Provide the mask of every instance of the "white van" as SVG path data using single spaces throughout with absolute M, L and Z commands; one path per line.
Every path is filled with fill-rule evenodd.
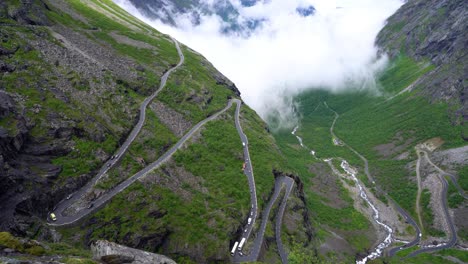
M 52 221 L 56 221 L 57 219 L 56 215 L 53 213 L 52 214 L 51 212 L 50 217 Z

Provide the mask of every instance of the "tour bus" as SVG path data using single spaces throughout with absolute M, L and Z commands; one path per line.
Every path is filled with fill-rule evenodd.
M 239 251 L 243 249 L 242 248 L 246 240 L 246 238 L 242 238 L 240 244 L 239 242 L 238 249 Z
M 239 243 L 236 241 L 231 251 L 231 256 L 234 256 L 235 252 L 235 250 L 236 250 Z

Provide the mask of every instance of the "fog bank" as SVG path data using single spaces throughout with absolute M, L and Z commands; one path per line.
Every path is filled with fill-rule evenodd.
M 259 2 L 250 7 L 243 6 L 239 0 L 229 0 L 238 11 L 237 21 L 255 19 L 263 21 L 257 28 L 247 34 L 225 34 L 220 30 L 225 24 L 220 17 L 213 15 L 201 16 L 199 25 L 192 25 L 191 18 L 186 15 L 173 14 L 178 27 L 166 25 L 159 21 L 146 18 L 127 0 L 113 0 L 132 14 L 153 26 L 160 31 L 169 34 L 204 55 L 218 69 L 235 83 L 241 92 L 243 100 L 253 108 L 265 119 L 269 113 L 281 113 L 281 124 L 295 123 L 291 110 L 291 100 L 287 98 L 307 89 L 319 87 L 335 91 L 347 88 L 351 82 L 372 86 L 374 73 L 385 65 L 386 57 L 377 58 L 377 50 L 374 44 L 375 37 L 384 24 L 385 20 L 404 3 L 400 0 L 342 0 L 338 1 L 322 0 L 274 0 Z M 298 8 L 305 8 L 313 5 L 314 13 L 310 15 L 298 12 Z M 208 4 L 212 4 L 218 0 L 203 0 Z

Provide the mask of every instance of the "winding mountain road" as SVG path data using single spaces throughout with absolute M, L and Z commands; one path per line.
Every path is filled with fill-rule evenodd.
M 83 209 L 72 215 L 65 215 L 63 212 L 80 199 L 98 182 L 101 177 L 121 159 L 141 130 L 145 122 L 146 116 L 146 109 L 149 104 L 160 92 L 165 86 L 168 78 L 170 74 L 184 63 L 184 56 L 177 41 L 173 39 L 179 55 L 180 59 L 179 63 L 170 69 L 162 76 L 159 88 L 150 96 L 144 100 L 140 107 L 140 115 L 137 123 L 123 144 L 112 157 L 112 158 L 105 163 L 96 175 L 84 186 L 70 197 L 61 201 L 54 209 L 52 213 L 56 214 L 56 220 L 54 221 L 48 216 L 48 224 L 52 226 L 64 226 L 71 225 L 92 213 L 97 211 L 101 208 L 116 195 L 124 190 L 139 179 L 160 166 L 164 163 L 199 129 L 208 122 L 215 119 L 221 114 L 229 110 L 234 102 L 236 104 L 235 125 L 243 145 L 244 159 L 245 164 L 244 173 L 248 179 L 251 198 L 251 210 L 248 216 L 252 219 L 250 224 L 247 223 L 246 230 L 243 234 L 247 241 L 252 231 L 258 214 L 256 190 L 255 183 L 248 145 L 248 138 L 243 132 L 239 119 L 240 113 L 240 109 L 242 102 L 238 99 L 231 99 L 225 108 L 195 125 L 171 148 L 159 158 L 126 180 L 122 182 L 92 202 L 89 207 Z M 273 204 L 276 200 L 283 184 L 287 187 L 286 193 L 281 205 L 276 224 L 278 246 L 283 263 L 287 263 L 287 255 L 284 251 L 280 237 L 280 228 L 287 200 L 293 186 L 294 182 L 290 177 L 279 177 L 275 182 L 275 193 L 265 209 L 264 216 L 259 233 L 257 235 L 249 255 L 243 255 L 237 250 L 233 260 L 237 262 L 250 261 L 256 261 L 258 257 L 263 241 L 264 234 L 269 214 Z
M 89 182 L 72 196 L 72 198 L 61 202 L 55 207 L 53 213 L 57 216 L 57 221 L 52 221 L 49 214 L 48 222 L 51 226 L 64 226 L 72 224 L 78 221 L 84 217 L 98 210 L 116 195 L 124 190 L 133 183 L 168 160 L 198 129 L 208 122 L 216 118 L 230 108 L 234 102 L 238 105 L 236 114 L 238 115 L 241 101 L 237 99 L 231 99 L 226 107 L 220 111 L 197 124 L 187 133 L 170 149 L 157 160 L 150 164 L 146 167 L 118 185 L 94 201 L 92 207 L 80 210 L 77 214 L 71 215 L 65 215 L 62 213 L 75 202 L 83 197 L 83 195 L 91 189 L 100 178 L 104 174 L 119 160 L 134 140 L 143 126 L 145 119 L 147 106 L 157 95 L 165 85 L 170 73 L 172 72 L 184 62 L 184 56 L 176 40 L 173 40 L 176 46 L 180 57 L 180 62 L 174 67 L 165 73 L 161 79 L 161 84 L 158 90 L 145 100 L 140 107 L 140 117 L 139 121 L 130 134 L 124 143 L 115 154 L 116 158 L 105 163 L 97 175 Z M 238 126 L 238 116 L 236 116 L 236 126 Z
M 454 174 L 449 173 L 443 170 L 432 162 L 432 161 L 429 157 L 427 152 L 425 151 L 423 151 L 425 157 L 429 164 L 430 164 L 443 175 L 445 175 L 449 176 L 452 182 L 456 188 L 460 195 L 466 199 L 468 199 L 468 197 L 464 192 L 464 191 L 459 185 Z
M 363 156 L 336 136 L 333 131 L 336 121 L 339 117 L 339 114 L 328 106 L 326 102 L 324 102 L 325 106 L 331 111 L 335 114 L 335 118 L 330 128 L 330 132 L 332 136 L 339 140 L 345 146 L 358 156 L 364 163 L 364 171 L 366 175 L 370 182 L 374 184 L 376 189 L 379 193 L 383 195 L 392 203 L 395 208 L 404 218 L 406 222 L 412 226 L 416 231 L 416 235 L 414 239 L 408 243 L 402 246 L 393 248 L 388 251 L 388 255 L 391 256 L 395 255 L 399 251 L 413 246 L 419 243 L 421 239 L 422 235 L 420 228 L 414 219 L 390 197 L 387 193 L 382 190 L 379 186 L 375 185 L 375 179 L 370 175 L 369 169 L 368 160 Z
M 284 214 L 286 208 L 287 200 L 291 192 L 294 185 L 294 180 L 291 178 L 287 177 L 283 177 L 282 181 L 285 185 L 286 191 L 282 201 L 278 212 L 276 217 L 275 234 L 278 251 L 281 258 L 282 263 L 284 264 L 288 263 L 288 255 L 284 249 L 284 247 L 281 238 L 281 230 L 282 222 Z
M 64 203 L 53 212 L 57 215 L 57 220 L 53 222 L 49 222 L 49 225 L 58 226 L 70 225 L 84 217 L 98 210 L 116 195 L 124 190 L 140 178 L 146 175 L 153 170 L 157 168 L 167 161 L 177 150 L 181 148 L 186 141 L 199 129 L 208 122 L 217 118 L 221 114 L 227 111 L 232 106 L 233 102 L 240 106 L 241 102 L 237 99 L 231 99 L 226 107 L 220 111 L 204 120 L 198 123 L 187 133 L 170 149 L 158 159 L 126 180 L 119 184 L 111 190 L 103 195 L 93 202 L 94 206 L 91 208 L 87 208 L 83 209 L 76 214 L 71 216 L 66 216 L 61 213 L 67 208 Z
M 281 215 L 279 219 L 279 224 L 277 221 L 277 226 L 281 227 L 281 223 L 286 204 L 288 198 L 294 183 L 293 179 L 286 177 L 278 177 L 275 182 L 274 193 L 271 198 L 263 213 L 262 223 L 251 248 L 249 254 L 244 254 L 242 250 L 236 249 L 232 260 L 237 263 L 242 262 L 252 262 L 257 260 L 262 246 L 265 231 L 271 209 L 279 194 L 283 184 L 288 188 L 282 203 L 282 210 L 278 213 L 278 217 Z M 241 103 L 237 100 L 237 104 L 235 118 L 235 125 L 244 147 L 244 157 L 245 167 L 243 171 L 248 180 L 251 198 L 251 210 L 248 217 L 252 219 L 250 224 L 246 224 L 245 231 L 240 239 L 245 238 L 247 242 L 252 232 L 258 213 L 257 200 L 255 182 L 249 150 L 248 138 L 243 132 L 239 119 Z M 287 264 L 287 255 L 282 245 L 277 248 L 281 249 L 279 253 L 283 260 L 284 256 L 286 256 L 286 262 L 282 262 Z
M 276 234 L 280 234 L 280 230 L 283 216 L 285 210 L 286 202 L 289 197 L 292 188 L 294 183 L 294 179 L 287 177 L 283 176 L 277 178 L 275 182 L 274 191 L 271 197 L 262 214 L 262 221 L 259 229 L 251 248 L 249 249 L 250 253 L 245 255 L 240 253 L 240 251 L 236 251 L 234 258 L 234 263 L 245 262 L 252 262 L 257 261 L 263 244 L 265 230 L 268 223 L 270 212 L 275 202 L 278 198 L 281 192 L 283 185 L 287 188 L 279 211 L 277 215 L 275 230 Z M 283 263 L 287 263 L 287 255 L 280 240 L 280 244 L 278 244 L 278 249 Z M 276 240 L 281 239 L 277 235 Z M 243 236 L 247 239 L 249 236 Z
M 88 208 L 81 211 L 76 216 L 64 216 L 63 212 L 78 200 L 80 200 L 87 192 L 93 188 L 93 187 L 105 173 L 117 163 L 122 157 L 141 130 L 145 122 L 146 116 L 146 109 L 149 104 L 161 91 L 165 86 L 168 78 L 170 74 L 184 63 L 185 58 L 176 39 L 172 39 L 175 45 L 180 58 L 178 64 L 167 71 L 161 78 L 159 88 L 150 96 L 146 98 L 140 106 L 139 111 L 140 112 L 139 119 L 137 123 L 125 141 L 113 156 L 114 158 L 109 160 L 105 163 L 103 165 L 96 176 L 91 179 L 87 184 L 78 191 L 74 193 L 70 199 L 64 199 L 54 208 L 54 212 L 57 217 L 57 221 L 51 222 L 50 218 L 48 219 L 51 225 L 63 225 L 73 223 L 96 209 L 94 207 L 98 207 L 101 203 L 102 199 L 95 201 L 93 208 Z M 109 193 L 114 193 L 111 197 L 116 194 L 115 190 L 122 187 L 121 185 L 128 181 L 128 179 L 104 196 L 107 197 Z
M 442 202 L 443 212 L 447 222 L 450 232 L 450 239 L 446 242 L 443 243 L 436 246 L 425 247 L 417 250 L 410 253 L 407 257 L 413 257 L 419 254 L 454 247 L 457 241 L 457 235 L 456 231 L 455 226 L 449 213 L 447 203 L 447 197 L 448 183 L 444 176 L 445 175 L 450 175 L 444 171 L 434 164 L 430 159 L 427 152 L 421 149 L 419 151 L 423 153 L 424 157 L 429 164 L 439 171 L 438 177 L 442 184 Z

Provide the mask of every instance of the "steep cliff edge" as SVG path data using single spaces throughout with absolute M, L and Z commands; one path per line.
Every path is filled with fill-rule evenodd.
M 464 140 L 468 139 L 468 99 L 468 84 L 466 78 L 468 67 L 466 61 L 468 46 L 468 7 L 464 0 L 409 0 L 393 15 L 389 18 L 388 22 L 378 35 L 376 43 L 383 50 L 387 52 L 394 58 L 401 55 L 410 57 L 417 61 L 428 61 L 436 67 L 417 81 L 415 86 L 420 88 L 421 93 L 428 97 L 433 101 L 446 101 L 450 103 L 453 114 L 451 120 L 453 124 L 465 123 L 463 134 Z

